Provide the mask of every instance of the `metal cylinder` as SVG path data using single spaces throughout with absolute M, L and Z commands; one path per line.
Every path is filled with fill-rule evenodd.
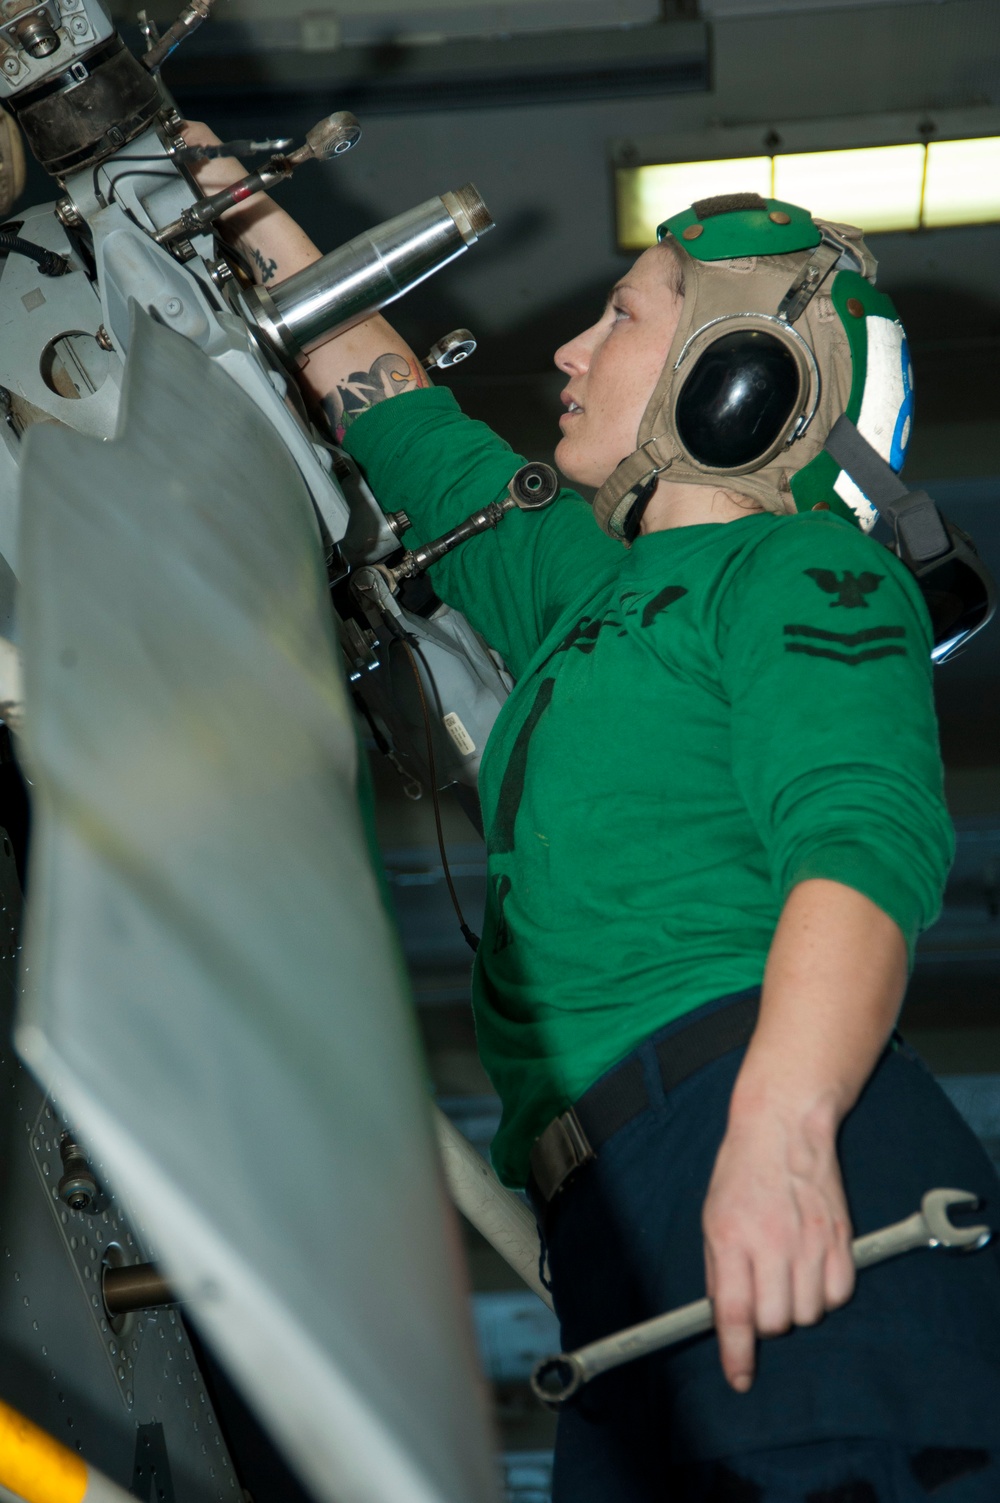
M 245 293 L 248 310 L 267 341 L 285 358 L 298 359 L 402 295 L 460 254 L 493 226 L 492 218 L 473 184 L 426 202 L 356 238 L 268 291 L 256 286 Z
M 152 1263 L 118 1267 L 106 1267 L 103 1276 L 103 1299 L 108 1315 L 112 1317 L 120 1316 L 136 1311 L 177 1303 L 177 1297 L 170 1286 Z

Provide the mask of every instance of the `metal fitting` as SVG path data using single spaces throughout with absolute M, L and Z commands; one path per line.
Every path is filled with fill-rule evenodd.
M 177 1296 L 152 1262 L 134 1265 L 116 1267 L 105 1264 L 102 1280 L 102 1292 L 105 1309 L 109 1318 L 121 1317 L 134 1312 L 178 1303 Z
M 105 326 L 101 323 L 96 332 L 95 339 L 100 348 L 106 351 L 112 351 L 115 347 L 112 339 Z
M 350 111 L 339 111 L 320 121 L 306 133 L 306 146 L 310 155 L 317 160 L 330 160 L 351 150 L 361 138 L 362 130 L 355 116 Z
M 13 29 L 13 34 L 19 46 L 33 58 L 43 59 L 57 51 L 60 45 L 59 38 L 48 16 L 43 12 L 32 14 Z
M 73 1135 L 67 1131 L 62 1134 L 59 1143 L 59 1149 L 64 1168 L 64 1172 L 57 1186 L 57 1192 L 60 1199 L 73 1211 L 85 1213 L 95 1211 L 100 1193 L 99 1186 L 83 1150 L 74 1140 Z
M 462 362 L 475 352 L 478 343 L 470 331 L 464 328 L 455 330 L 444 336 L 433 345 L 422 363 L 426 369 L 436 368 L 444 370 Z
M 83 218 L 72 199 L 67 196 L 57 202 L 55 208 L 55 214 L 60 223 L 66 228 L 76 228 L 81 226 L 84 222 Z

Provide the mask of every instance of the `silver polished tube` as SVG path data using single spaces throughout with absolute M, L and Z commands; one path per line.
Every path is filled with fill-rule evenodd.
M 245 290 L 244 298 L 252 318 L 270 344 L 286 358 L 300 359 L 340 332 L 364 320 L 458 256 L 494 225 L 491 215 L 472 184 L 430 200 L 362 234 L 297 274 L 265 291 L 260 286 Z

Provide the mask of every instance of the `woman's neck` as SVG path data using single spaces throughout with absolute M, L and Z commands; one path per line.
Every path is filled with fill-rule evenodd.
M 762 507 L 750 498 L 719 486 L 660 481 L 644 511 L 640 532 L 645 534 L 678 527 L 735 521 L 762 511 Z

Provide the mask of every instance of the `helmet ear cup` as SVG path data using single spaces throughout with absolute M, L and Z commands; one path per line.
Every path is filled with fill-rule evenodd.
M 772 453 L 801 409 L 804 383 L 800 366 L 786 343 L 764 330 L 749 328 L 722 333 L 699 356 L 676 398 L 674 425 L 682 445 L 697 463 L 712 470 L 736 470 L 749 468 Z

